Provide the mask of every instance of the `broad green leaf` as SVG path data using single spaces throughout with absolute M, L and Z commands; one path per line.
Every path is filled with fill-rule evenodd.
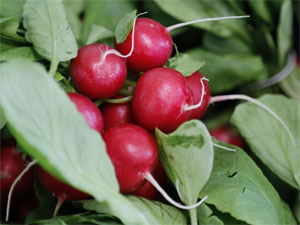
M 296 100 L 300 101 L 300 66 L 296 66 L 292 72 L 293 73 L 289 74 L 287 78 L 285 78 L 281 83 L 280 81 L 280 86 L 286 94 L 290 97 L 295 99 Z
M 22 13 L 24 4 L 26 0 L 1 0 L 0 7 L 0 16 L 3 17 L 17 17 L 21 22 L 22 18 Z
M 213 215 L 213 211 L 204 203 L 197 207 L 197 214 L 198 222 L 202 225 L 222 225 L 224 224 L 217 216 Z
M 112 37 L 114 37 L 114 33 L 110 30 L 104 27 L 97 25 L 93 24 L 92 27 L 91 31 L 87 40 L 86 44 L 89 44 L 97 42 L 97 41 Z
M 207 18 L 228 16 L 239 15 L 239 14 L 231 5 L 224 1 L 205 1 L 183 0 L 155 0 L 156 4 L 164 11 L 179 20 L 185 22 L 194 20 L 202 18 Z M 199 28 L 204 29 L 223 37 L 230 37 L 235 33 L 239 33 L 244 38 L 248 38 L 247 32 L 244 26 L 244 19 L 240 20 L 226 20 L 210 22 L 205 22 L 193 24 L 193 26 Z
M 293 9 L 292 5 L 291 0 L 283 0 L 281 8 L 279 17 L 279 24 L 277 28 L 277 40 L 278 56 L 279 68 L 283 66 L 291 49 L 292 45 L 292 40 L 293 30 L 292 26 L 293 16 Z
M 248 0 L 249 5 L 253 12 L 254 13 L 262 19 L 268 23 L 272 24 L 272 19 L 270 13 L 270 12 L 267 5 L 265 0 L 259 0 L 261 1 L 253 0 Z
M 299 102 L 281 95 L 272 95 L 268 94 L 258 99 L 277 114 L 287 125 L 296 141 L 296 147 L 293 147 L 291 140 L 286 131 L 279 122 L 272 117 L 268 112 L 251 103 L 240 104 L 235 110 L 231 120 L 239 130 L 241 134 L 245 139 L 253 152 L 276 174 L 282 179 L 294 187 L 300 189 L 300 131 L 299 127 L 300 123 L 300 106 Z
M 115 30 L 117 25 L 122 18 L 128 13 L 135 9 L 134 2 L 125 0 L 120 0 L 116 1 L 88 1 L 87 6 L 85 12 L 85 16 L 82 27 L 81 36 L 82 43 L 86 43 L 92 28 L 93 24 L 95 24 L 106 28 L 110 30 Z
M 294 217 L 288 204 L 283 201 L 282 200 L 283 211 L 283 215 L 285 220 L 284 224 L 296 224 L 296 222 Z
M 179 54 L 169 59 L 169 60 L 166 65 L 166 67 L 172 68 L 182 73 L 183 76 L 188 76 L 197 71 L 205 64 L 205 62 L 201 60 L 193 58 L 188 54 Z
M 1 129 L 5 126 L 6 122 L 6 118 L 5 120 L 4 115 L 1 109 L 1 106 L 0 108 L 0 129 Z
M 210 90 L 214 94 L 216 94 L 231 90 L 239 86 L 248 82 L 263 79 L 268 76 L 267 75 L 266 69 L 263 61 L 261 57 L 259 56 L 248 54 L 219 54 L 211 52 L 201 49 L 195 49 L 187 52 L 196 59 L 205 61 L 205 65 L 199 70 L 205 77 L 209 79 Z
M 198 120 L 192 120 L 183 124 L 175 131 L 167 135 L 156 129 L 156 137 L 160 152 L 161 161 L 169 177 L 174 185 L 175 187 L 177 182 L 180 193 L 181 199 L 186 205 L 191 205 L 196 203 L 201 190 L 209 178 L 212 170 L 214 153 L 210 134 L 204 124 Z
M 209 180 L 201 192 L 200 197 L 208 196 L 206 202 L 214 205 L 219 211 L 229 213 L 234 217 L 239 220 L 245 221 L 250 224 L 285 224 L 286 218 L 284 217 L 292 215 L 290 211 L 284 211 L 279 195 L 271 184 L 266 178 L 250 157 L 241 149 L 235 146 L 226 144 L 221 142 L 216 142 L 216 143 L 227 147 L 236 149 L 236 152 L 230 152 L 214 147 L 214 162 L 213 171 Z M 294 220 L 292 224 L 296 224 Z
M 17 34 L 17 30 L 19 26 L 19 21 L 17 18 L 13 17 L 8 17 L 6 18 L 0 18 L 0 37 L 2 38 L 20 42 L 26 42 L 25 38 Z
M 35 49 L 41 56 L 53 62 L 57 63 L 61 61 L 67 61 L 73 58 L 77 55 L 77 46 L 75 38 L 69 25 L 66 19 L 66 15 L 62 1 L 63 0 L 29 0 L 25 3 L 23 12 L 24 22 L 24 26 L 27 30 L 26 35 L 26 39 L 30 42 L 32 42 Z
M 129 34 L 131 30 L 136 16 L 137 10 L 133 10 L 132 12 L 128 13 L 125 17 L 121 19 L 117 26 L 115 31 L 116 41 L 118 44 L 124 42 Z
M 61 73 L 57 72 L 53 75 L 55 76 L 53 77 L 60 85 L 66 92 L 75 92 L 74 88 L 73 87 Z
M 35 52 L 35 51 L 32 47 L 28 47 L 23 46 L 25 47 L 18 47 L 9 49 L 5 51 L 1 51 L 0 54 L 0 61 L 12 60 L 20 58 L 23 58 L 31 60 L 38 60 L 42 58 Z
M 169 205 L 167 205 L 157 201 L 151 201 L 144 198 L 133 196 L 129 196 L 127 199 L 131 201 L 134 206 L 139 209 L 141 213 L 149 222 L 149 224 L 178 224 L 182 225 L 187 223 L 186 219 L 182 213 L 177 209 Z M 83 207 L 88 210 L 92 210 L 101 213 L 107 213 L 114 214 L 111 210 L 103 205 L 100 205 L 98 201 L 92 200 L 80 201 L 83 203 Z
M 44 68 L 39 64 L 27 61 L 15 61 L 0 64 L 0 68 L 2 72 L 0 76 L 1 81 L 0 86 L 0 104 L 10 129 L 20 146 L 46 170 L 59 179 L 81 191 L 88 193 L 100 202 L 107 205 L 125 224 L 148 224 L 137 209 L 123 196 L 119 193 L 119 189 L 113 166 L 106 152 L 105 145 L 99 133 L 89 127 L 84 118 L 77 110 L 75 105 L 71 102 L 67 96 L 54 80 L 48 76 Z

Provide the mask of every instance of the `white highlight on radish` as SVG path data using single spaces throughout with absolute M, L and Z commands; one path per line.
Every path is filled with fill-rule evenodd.
M 139 14 L 135 17 L 135 18 L 132 29 L 132 41 L 131 39 L 132 44 L 130 52 L 126 55 L 122 55 L 120 52 L 115 49 L 111 49 L 104 52 L 102 56 L 100 61 L 100 65 L 102 65 L 104 62 L 106 58 L 109 54 L 113 54 L 123 58 L 126 58 L 131 56 L 134 49 L 134 43 L 135 29 L 136 21 L 137 17 L 138 17 L 147 13 L 148 12 L 144 12 Z
M 168 32 L 172 32 L 171 31 L 180 27 L 197 23 L 203 22 L 216 21 L 230 19 L 236 19 L 247 18 L 251 16 L 249 15 L 245 15 L 243 16 L 227 16 L 223 17 L 207 18 L 197 19 L 192 21 L 186 22 L 181 23 L 170 26 L 167 28 L 166 28 Z
M 204 95 L 206 94 L 203 80 L 209 81 L 208 79 L 203 77 L 203 78 L 200 79 L 201 84 L 202 88 L 202 91 L 200 100 L 198 104 L 189 106 L 187 105 L 185 105 L 184 110 L 185 111 L 187 111 L 195 109 L 201 106 L 203 101 Z
M 236 152 L 236 150 L 231 148 L 226 147 L 215 143 L 212 143 L 213 146 L 223 149 L 227 151 Z
M 14 188 L 18 182 L 23 176 L 31 167 L 37 163 L 36 159 L 35 161 L 34 159 L 33 161 L 29 163 L 19 175 L 14 181 L 12 184 L 12 185 L 9 191 L 7 203 L 6 214 L 6 219 L 4 220 L 8 221 L 9 220 L 10 206 L 12 194 Z
M 208 196 L 205 197 L 197 203 L 193 205 L 186 206 L 179 203 L 173 200 L 162 188 L 153 177 L 151 174 L 151 173 L 148 172 L 144 174 L 144 178 L 154 186 L 163 196 L 167 201 L 178 208 L 186 210 L 190 210 L 191 209 L 196 208 L 200 205 L 206 200 Z
M 278 115 L 265 105 L 258 101 L 248 96 L 240 94 L 235 94 L 231 95 L 223 95 L 212 97 L 211 96 L 210 103 L 211 104 L 217 102 L 219 102 L 229 100 L 245 100 L 253 103 L 257 105 L 265 110 L 269 113 L 281 124 L 288 134 L 294 147 L 296 147 L 296 143 L 294 138 L 290 130 L 286 124 L 284 122 Z

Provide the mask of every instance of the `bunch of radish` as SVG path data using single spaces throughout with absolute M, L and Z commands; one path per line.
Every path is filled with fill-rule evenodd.
M 223 19 L 244 18 L 240 17 L 210 18 L 183 23 L 166 28 L 156 21 L 148 18 L 135 18 L 132 28 L 125 41 L 121 43 L 115 42 L 115 48 L 102 44 L 96 43 L 87 45 L 79 49 L 77 57 L 71 60 L 70 67 L 70 75 L 76 89 L 79 93 L 68 93 L 70 100 L 76 105 L 77 109 L 85 118 L 90 127 L 98 132 L 102 137 L 106 145 L 107 152 L 114 166 L 121 193 L 126 194 L 132 194 L 152 199 L 157 198 L 157 190 L 172 204 L 182 209 L 190 209 L 198 206 L 201 202 L 190 206 L 186 206 L 172 200 L 161 187 L 165 183 L 166 177 L 164 170 L 159 160 L 159 154 L 157 145 L 153 135 L 156 128 L 166 133 L 172 132 L 183 123 L 192 119 L 200 119 L 205 113 L 210 104 L 221 101 L 238 99 L 251 101 L 267 111 L 278 120 L 288 133 L 294 143 L 291 133 L 283 121 L 273 112 L 263 104 L 245 95 L 211 96 L 208 81 L 198 70 L 185 77 L 175 69 L 164 67 L 171 56 L 173 47 L 173 43 L 170 33 L 173 29 L 194 23 Z M 45 171 L 40 167 L 36 167 L 39 180 L 46 190 L 58 197 L 58 203 L 54 215 L 65 200 L 79 200 L 89 198 L 89 196 L 61 182 Z M 16 189 L 13 194 L 17 197 L 22 179 L 27 179 L 22 188 L 32 185 L 32 169 L 28 170 L 18 183 L 17 176 L 25 167 L 23 167 L 12 173 L 17 174 L 6 180 L 5 169 L 1 167 L 1 195 L 6 197 L 9 201 L 10 197 L 8 190 Z M 139 75 L 136 83 L 131 86 L 131 95 L 125 97 L 119 94 L 127 79 L 127 68 Z M 105 103 L 101 106 L 101 112 L 92 100 L 100 100 Z M 7 153 L 7 145 L 2 145 L 0 154 L 13 154 L 13 152 Z M 13 179 L 17 185 L 12 187 Z M 5 157 L 1 155 L 1 160 Z

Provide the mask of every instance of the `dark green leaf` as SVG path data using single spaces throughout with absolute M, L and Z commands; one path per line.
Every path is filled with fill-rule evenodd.
M 83 43 L 86 43 L 92 28 L 93 24 L 95 24 L 106 28 L 110 30 L 114 30 L 121 19 L 128 13 L 134 10 L 133 1 L 121 0 L 119 1 L 87 1 L 87 7 L 85 13 L 85 17 L 83 22 L 81 34 L 81 39 Z
M 73 87 L 61 73 L 57 72 L 55 73 L 53 78 L 57 81 L 66 92 L 75 92 L 74 88 Z
M 0 7 L 0 16 L 3 17 L 17 17 L 21 22 L 22 18 L 22 13 L 24 4 L 26 0 L 1 0 Z
M 0 37 L 5 39 L 14 40 L 12 41 L 26 42 L 25 38 L 17 34 L 17 30 L 19 26 L 19 21 L 17 18 L 13 17 L 9 17 L 5 18 L 0 18 Z
M 27 30 L 26 35 L 26 39 L 30 42 L 32 42 L 36 51 L 43 57 L 49 60 L 53 61 L 57 63 L 61 61 L 67 61 L 73 58 L 77 55 L 77 46 L 75 38 L 69 25 L 66 19 L 66 15 L 62 1 L 63 0 L 28 0 L 24 6 L 23 16 L 24 18 L 24 26 Z
M 213 211 L 205 204 L 203 203 L 197 208 L 197 212 L 198 222 L 202 225 L 222 225 L 224 224 L 217 216 L 213 215 Z
M 116 28 L 115 34 L 116 38 L 116 42 L 119 44 L 125 41 L 131 30 L 136 16 L 137 10 L 133 10 L 132 12 L 128 13 L 125 17 L 121 19 Z
M 297 218 L 299 224 L 300 220 L 300 193 L 299 191 L 296 198 L 296 202 L 294 208 L 294 213 L 296 217 L 296 220 Z
M 261 1 L 253 0 L 248 0 L 248 2 L 252 10 L 254 15 L 256 14 L 258 16 L 265 21 L 270 24 L 272 23 L 272 19 L 270 13 L 270 12 L 267 5 L 265 0 L 259 0 Z
M 93 24 L 92 27 L 92 29 L 87 40 L 86 44 L 90 44 L 107 38 L 114 37 L 114 33 L 110 30 L 104 27 L 97 25 Z
M 209 83 L 210 89 L 213 94 L 221 93 L 230 90 L 248 82 L 253 81 L 259 80 L 265 78 L 267 75 L 265 66 L 260 56 L 245 54 L 218 54 L 201 49 L 195 49 L 187 53 L 191 54 L 194 58 L 205 61 L 205 65 L 199 70 L 203 75 L 209 79 Z
M 13 59 L 23 58 L 31 60 L 38 60 L 42 58 L 35 52 L 35 50 L 31 47 L 15 47 L 17 48 L 12 48 L 5 51 L 1 51 L 0 54 L 0 61 L 15 60 Z
M 266 95 L 259 99 L 259 100 L 277 114 L 287 125 L 296 141 L 296 149 L 292 144 L 291 140 L 286 131 L 279 122 L 272 117 L 268 112 L 251 103 L 241 104 L 236 108 L 232 117 L 232 121 L 240 131 L 241 135 L 245 138 L 251 149 L 270 169 L 282 179 L 294 187 L 300 189 L 300 138 L 300 132 L 299 128 L 300 120 L 300 106 L 298 102 L 281 95 Z
M 288 55 L 291 49 L 292 43 L 293 27 L 292 29 L 293 14 L 293 10 L 291 0 L 283 0 L 280 12 L 279 24 L 277 28 L 277 37 L 278 57 L 279 66 L 281 67 L 284 65 Z
M 245 221 L 250 224 L 285 224 L 287 213 L 289 217 L 292 213 L 289 211 L 284 212 L 283 206 L 279 196 L 276 191 L 250 157 L 241 149 L 235 146 L 219 142 L 215 142 L 227 147 L 236 149 L 236 152 L 230 152 L 218 148 L 214 148 L 215 152 L 213 171 L 209 180 L 201 192 L 200 197 L 208 196 L 206 202 L 215 205 L 218 210 L 229 213 L 234 217 L 239 220 Z M 291 224 L 297 224 L 293 220 Z
M 280 86 L 287 95 L 296 100 L 300 101 L 300 92 L 299 94 L 300 86 L 300 66 L 296 66 L 291 74 L 285 79 L 281 82 L 280 81 Z
M 82 114 L 77 111 L 76 107 L 53 79 L 48 76 L 44 68 L 39 64 L 28 61 L 15 61 L 0 64 L 1 76 L 0 88 L 1 92 L 0 99 L 0 105 L 7 120 L 9 127 L 17 141 L 30 156 L 38 161 L 39 165 L 56 177 L 66 183 L 78 189 L 91 195 L 100 202 L 105 202 L 115 214 L 126 224 L 149 224 L 140 215 L 138 210 L 123 196 L 119 193 L 119 189 L 113 166 L 106 152 L 105 145 L 99 133 L 89 127 Z
M 175 131 L 167 135 L 156 129 L 156 137 L 160 152 L 161 160 L 166 172 L 175 186 L 178 181 L 178 188 L 180 192 L 181 200 L 187 205 L 191 205 L 196 203 L 201 190 L 209 178 L 212 170 L 214 153 L 210 134 L 204 124 L 198 120 L 192 120 L 183 124 Z
M 169 60 L 166 65 L 166 67 L 172 68 L 182 73 L 183 74 L 181 75 L 188 76 L 197 71 L 205 64 L 205 62 L 201 60 L 193 58 L 188 54 L 179 54 L 169 59 Z

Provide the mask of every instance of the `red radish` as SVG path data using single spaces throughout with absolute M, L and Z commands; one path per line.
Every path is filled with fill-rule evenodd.
M 177 127 L 190 118 L 191 114 L 191 110 L 185 110 L 185 107 L 190 106 L 193 102 L 192 92 L 188 85 L 186 80 L 181 73 L 173 69 L 167 68 L 156 68 L 146 72 L 139 78 L 133 95 L 132 104 L 132 109 L 135 120 L 144 128 L 153 131 L 157 127 L 164 132 L 173 132 Z
M 187 77 L 186 78 L 188 84 L 192 91 L 194 100 L 194 104 L 195 103 L 202 102 L 200 105 L 200 106 L 192 110 L 192 112 L 191 119 L 199 119 L 203 116 L 206 111 L 209 104 L 210 96 L 211 98 L 209 86 L 206 80 L 202 80 L 204 77 L 198 70 L 191 75 Z M 205 94 L 203 97 L 201 102 L 201 98 L 203 93 Z M 203 86 L 202 84 L 203 81 Z
M 105 103 L 102 107 L 101 111 L 102 110 L 104 121 L 104 129 L 107 130 L 110 128 L 121 125 L 127 123 L 132 123 L 134 122 L 131 110 L 131 104 L 130 102 L 126 102 L 124 103 L 117 103 L 119 104 L 111 103 Z M 118 95 L 113 98 L 115 99 L 122 98 L 125 96 L 119 95 Z
M 101 134 L 102 131 L 104 126 L 104 122 L 103 117 L 101 112 L 95 104 L 88 98 L 80 94 L 74 93 L 67 93 L 67 94 L 71 101 L 75 104 L 77 109 L 84 117 L 89 126 L 93 129 L 97 131 Z
M 210 134 L 216 138 L 217 140 L 228 143 L 229 144 L 235 145 L 243 149 L 244 149 L 245 145 L 245 143 L 242 137 L 236 132 L 231 129 L 227 126 L 222 126 L 210 131 Z
M 149 182 L 147 181 L 145 184 L 135 191 L 130 194 L 146 198 L 150 200 L 154 200 L 157 199 L 159 193 L 155 187 Z M 160 161 L 159 161 L 153 173 L 153 176 L 157 181 L 160 185 L 162 187 L 164 187 L 166 182 L 166 174 L 162 165 Z
M 230 17 L 212 18 L 200 19 L 184 23 L 177 24 L 166 28 L 156 21 L 148 18 L 142 18 L 136 19 L 136 27 L 131 30 L 125 41 L 119 44 L 115 42 L 115 47 L 119 52 L 123 54 L 127 54 L 134 48 L 133 52 L 130 56 L 126 58 L 128 68 L 135 72 L 143 72 L 155 68 L 163 66 L 167 62 L 171 55 L 172 51 L 173 42 L 169 32 L 177 28 L 191 24 L 208 21 L 227 19 L 232 19 L 248 17 L 249 16 L 234 16 Z M 134 37 L 132 42 L 132 30 L 134 30 Z
M 145 183 L 144 174 L 147 173 L 152 173 L 156 166 L 159 158 L 157 145 L 153 137 L 147 131 L 140 127 L 136 125 L 132 124 L 123 124 L 123 125 L 109 129 L 103 135 L 103 140 L 105 141 L 106 145 L 107 152 L 111 159 L 115 169 L 116 174 L 120 187 L 120 191 L 123 193 L 130 193 L 136 190 L 140 187 Z
M 97 44 L 93 44 L 87 45 L 79 49 L 77 57 L 71 60 L 70 67 L 70 72 L 72 80 L 78 90 L 82 93 L 90 98 L 95 99 L 109 98 L 117 93 L 122 87 L 126 79 L 127 75 L 127 71 L 126 64 L 123 58 L 115 54 L 110 54 L 106 55 L 105 53 L 114 49 L 104 44 Z
M 24 199 L 19 200 L 17 203 L 16 207 L 14 207 L 14 216 L 16 221 L 24 223 L 25 220 L 28 214 L 39 207 L 40 203 L 36 196 L 34 195 L 29 197 L 28 196 Z

